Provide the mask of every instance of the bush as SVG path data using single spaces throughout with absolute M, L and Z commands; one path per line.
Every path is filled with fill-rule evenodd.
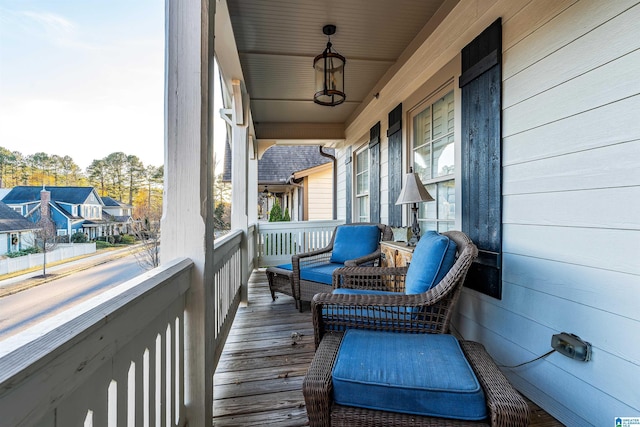
M 269 221 L 270 222 L 277 222 L 282 221 L 282 210 L 280 206 L 279 201 L 276 199 L 275 203 L 270 212 Z
M 113 247 L 114 245 L 104 240 L 96 240 L 96 249 L 100 249 L 109 248 Z
M 10 258 L 15 258 L 28 255 L 31 254 L 39 253 L 40 252 L 39 248 L 35 247 L 31 247 L 23 250 L 11 252 L 7 253 L 6 256 Z
M 291 219 L 288 208 L 286 208 L 283 216 L 282 221 L 291 221 Z
M 88 240 L 87 235 L 79 231 L 73 234 L 72 234 L 70 239 L 72 243 L 86 243 Z
M 135 243 L 135 239 L 133 236 L 126 234 L 125 234 L 121 236 L 121 243 L 124 244 L 130 245 Z

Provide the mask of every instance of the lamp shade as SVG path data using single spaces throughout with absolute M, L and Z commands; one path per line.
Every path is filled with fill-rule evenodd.
M 405 183 L 397 200 L 395 205 L 433 201 L 435 199 L 431 196 L 422 183 L 417 173 L 413 172 L 408 172 L 405 177 Z

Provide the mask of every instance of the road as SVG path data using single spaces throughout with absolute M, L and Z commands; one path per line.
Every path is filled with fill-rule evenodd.
M 107 262 L 20 292 L 0 298 L 0 341 L 5 339 L 74 305 L 86 300 L 118 285 L 146 271 L 138 265 L 134 254 L 128 256 Z

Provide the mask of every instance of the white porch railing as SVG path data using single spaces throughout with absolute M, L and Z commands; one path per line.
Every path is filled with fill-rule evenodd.
M 257 260 L 260 267 L 264 267 L 291 262 L 292 255 L 325 247 L 330 241 L 336 226 L 344 224 L 343 220 L 328 220 L 330 221 L 280 222 L 259 222 L 256 237 Z
M 190 285 L 193 263 L 188 259 L 181 259 L 152 270 L 0 343 L 0 426 L 183 426 L 187 424 L 185 405 L 185 298 Z M 242 264 L 240 247 L 244 233 L 237 231 L 215 242 L 215 270 L 212 285 L 216 303 L 214 337 L 196 337 L 203 340 L 214 340 L 216 357 L 221 352 L 238 304 Z

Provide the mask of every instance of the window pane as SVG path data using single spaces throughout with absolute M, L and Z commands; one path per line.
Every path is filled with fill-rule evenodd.
M 434 177 L 449 175 L 455 173 L 454 164 L 455 166 L 454 147 L 454 140 L 453 133 L 434 142 L 433 147 L 433 165 Z
M 414 148 L 421 146 L 431 141 L 431 118 L 430 107 L 428 107 L 413 118 L 413 128 L 414 132 L 413 144 Z
M 368 196 L 358 197 L 358 214 L 359 222 L 367 222 L 369 218 L 369 198 Z
M 414 153 L 414 172 L 418 173 L 418 174 L 423 182 L 427 180 L 431 179 L 431 152 L 430 143 L 418 149 Z
M 367 151 L 366 149 L 361 152 L 357 154 L 356 161 L 356 173 L 360 173 L 368 169 L 368 149 Z
M 356 187 L 356 193 L 357 195 L 366 194 L 368 191 L 368 172 L 365 172 L 358 175 L 357 174 L 356 182 L 357 180 Z
M 455 219 L 455 180 L 448 180 L 450 181 L 445 181 L 438 184 L 438 219 L 454 221 Z
M 433 104 L 433 134 L 432 138 L 435 139 L 439 138 L 446 134 L 453 132 L 453 127 L 454 123 L 453 116 L 454 111 L 453 96 L 453 92 L 449 92 L 448 94 Z

